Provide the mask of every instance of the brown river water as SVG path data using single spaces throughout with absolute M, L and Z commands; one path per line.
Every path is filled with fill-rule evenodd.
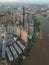
M 22 65 L 49 65 L 49 22 L 47 18 L 40 15 L 36 15 L 36 16 L 39 20 L 41 22 L 41 26 L 40 26 L 42 33 L 42 37 L 44 37 L 40 40 L 36 41 L 36 42 L 32 48 L 30 52 L 30 56 L 26 59 Z

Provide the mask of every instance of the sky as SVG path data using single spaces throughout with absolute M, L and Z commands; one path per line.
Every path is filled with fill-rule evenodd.
M 47 2 L 48 4 L 49 0 L 0 0 L 2 2 L 10 2 L 14 1 L 19 2 L 32 2 L 30 3 L 39 2 Z

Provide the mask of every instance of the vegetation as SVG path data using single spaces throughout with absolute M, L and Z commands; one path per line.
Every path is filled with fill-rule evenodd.
M 6 65 L 6 62 L 0 62 L 0 65 Z
M 40 30 L 40 21 L 35 17 L 33 18 L 34 22 L 35 31 L 39 32 Z
M 41 34 L 40 31 L 40 24 L 41 24 L 39 20 L 34 16 L 33 18 L 34 22 L 34 36 L 32 36 L 32 41 L 34 42 L 35 41 L 38 36 L 39 38 Z

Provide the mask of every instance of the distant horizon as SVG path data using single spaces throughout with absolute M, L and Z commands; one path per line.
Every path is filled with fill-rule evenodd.
M 10 1 L 0 1 L 0 3 L 16 3 L 20 4 L 18 3 L 22 4 L 20 3 L 24 4 L 22 3 L 27 4 L 40 4 L 44 5 L 49 4 L 49 2 L 22 2 Z
M 4 2 L 2 3 L 7 2 L 12 2 L 21 3 L 25 3 L 36 4 L 49 4 L 49 0 L 43 0 L 45 1 L 41 0 L 0 0 L 0 3 Z

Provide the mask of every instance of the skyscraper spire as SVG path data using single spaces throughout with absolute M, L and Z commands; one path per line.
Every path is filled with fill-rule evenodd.
M 23 28 L 24 28 L 25 16 L 25 10 L 23 5 Z

